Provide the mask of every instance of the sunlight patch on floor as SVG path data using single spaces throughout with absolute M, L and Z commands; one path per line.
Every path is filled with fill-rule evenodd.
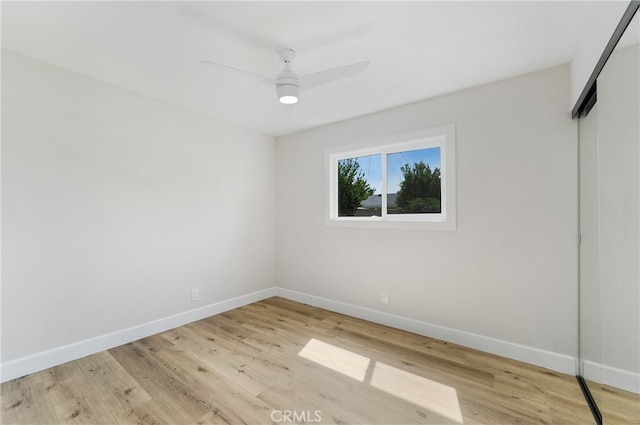
M 455 388 L 436 382 L 414 374 L 382 363 L 376 362 L 370 384 L 370 385 L 381 390 L 415 404 L 447 418 L 461 424 L 463 420 Z
M 352 352 L 312 338 L 299 353 L 300 356 L 354 379 L 363 382 L 371 359 Z
M 463 420 L 456 389 L 403 370 L 378 362 L 373 361 L 366 357 L 353 352 L 316 339 L 312 338 L 299 353 L 300 356 L 349 377 L 370 385 L 393 396 L 400 398 L 458 423 L 462 424 Z

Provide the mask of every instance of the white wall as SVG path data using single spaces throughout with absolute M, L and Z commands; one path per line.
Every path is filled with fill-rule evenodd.
M 275 285 L 275 141 L 271 138 L 8 51 L 2 50 L 2 363 L 204 306 Z M 200 288 L 200 302 L 190 302 L 191 288 Z
M 573 108 L 587 83 L 613 33 L 629 4 L 629 1 L 619 0 L 615 1 L 594 1 L 589 4 L 590 10 L 587 17 L 581 37 L 571 62 L 571 85 L 570 108 Z
M 569 97 L 569 66 L 562 66 L 279 138 L 277 142 L 278 179 L 278 283 L 288 289 L 493 338 L 572 356 L 577 355 L 577 128 L 566 108 Z M 325 149 L 344 144 L 455 122 L 457 139 L 458 231 L 385 230 L 327 227 L 324 223 Z M 379 304 L 382 289 L 389 293 L 389 305 Z

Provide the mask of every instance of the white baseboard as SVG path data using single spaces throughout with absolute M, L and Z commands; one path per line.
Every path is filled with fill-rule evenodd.
M 285 298 L 363 319 L 426 336 L 446 341 L 535 365 L 574 376 L 576 372 L 576 361 L 575 357 L 476 334 L 392 314 L 341 302 L 321 297 L 287 289 L 279 288 L 279 295 Z
M 576 370 L 574 357 L 437 325 L 417 320 L 283 288 L 272 287 L 157 320 L 23 357 L 0 364 L 0 383 L 10 380 L 143 338 L 254 302 L 274 296 L 278 296 L 400 329 L 443 340 L 568 374 L 575 375 Z
M 582 374 L 585 379 L 607 385 L 638 394 L 640 394 L 640 374 L 606 365 L 588 360 L 582 361 L 583 367 L 583 372 Z
M 278 295 L 278 288 L 273 287 L 268 289 L 258 291 L 215 303 L 174 315 L 106 334 L 23 357 L 0 364 L 0 382 L 4 382 L 102 351 L 109 349 L 153 335 L 217 314 L 261 300 Z

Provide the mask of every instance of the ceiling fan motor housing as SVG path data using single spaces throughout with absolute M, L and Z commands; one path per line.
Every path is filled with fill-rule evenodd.
M 278 74 L 276 78 L 276 91 L 278 99 L 281 103 L 290 104 L 297 103 L 300 91 L 300 84 L 298 75 L 294 72 L 292 70 L 288 62 L 287 62 L 283 71 Z

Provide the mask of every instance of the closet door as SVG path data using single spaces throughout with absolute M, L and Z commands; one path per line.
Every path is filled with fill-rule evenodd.
M 623 37 L 611 54 L 597 79 L 597 101 L 589 113 L 579 120 L 580 218 L 580 372 L 602 417 L 602 424 L 637 423 L 640 419 L 640 306 L 640 44 L 636 30 L 630 33 L 631 39 Z M 629 28 L 637 28 L 640 17 L 635 16 Z
M 600 291 L 601 360 L 604 383 L 627 391 L 640 392 L 640 253 L 640 46 L 636 40 L 634 44 L 626 45 L 623 38 L 598 77 L 598 159 L 600 243 L 599 253 Z M 620 406 L 614 398 L 609 396 L 615 389 L 602 393 L 607 396 L 599 405 L 603 418 L 603 423 L 622 423 L 622 409 L 630 410 L 626 413 L 640 421 L 640 397 L 636 405 L 636 410 Z M 629 28 L 637 28 L 638 13 L 634 18 L 635 23 Z
M 598 423 L 609 424 L 640 424 L 640 12 L 640 1 L 630 1 L 599 60 L 573 111 L 574 115 L 579 117 L 579 144 L 580 242 L 579 331 L 580 381 Z

